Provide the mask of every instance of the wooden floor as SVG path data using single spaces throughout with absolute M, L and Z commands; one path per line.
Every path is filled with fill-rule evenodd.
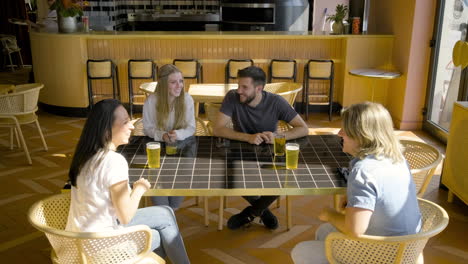
M 50 263 L 49 257 L 50 247 L 44 235 L 36 230 L 28 223 L 27 214 L 29 207 L 38 200 L 59 192 L 66 180 L 72 154 L 84 123 L 84 119 L 64 117 L 39 112 L 39 119 L 49 147 L 49 152 L 44 152 L 38 135 L 34 126 L 22 126 L 33 161 L 33 166 L 27 165 L 26 159 L 22 151 L 17 148 L 10 150 L 8 129 L 0 128 L 0 211 L 2 212 L 0 220 L 0 253 L 3 263 Z M 194 197 L 187 197 L 181 208 L 175 213 L 192 263 L 292 263 L 289 253 L 298 242 L 313 239 L 315 230 L 321 222 L 316 217 L 322 207 L 332 205 L 332 196 L 296 196 L 293 201 L 293 215 L 294 227 L 288 232 L 285 227 L 285 202 L 278 208 L 274 207 L 272 211 L 277 215 L 280 221 L 280 228 L 274 231 L 267 230 L 261 224 L 256 224 L 245 230 L 231 231 L 226 228 L 222 231 L 216 230 L 217 198 L 210 199 L 211 222 L 209 228 L 203 225 L 202 209 L 194 205 L 195 201 Z M 468 207 L 456 198 L 453 204 L 446 203 L 447 191 L 439 188 L 440 167 L 424 197 L 441 205 L 449 212 L 450 222 L 446 230 L 428 242 L 424 252 L 426 263 L 451 263 L 455 264 L 468 263 Z M 337 133 L 340 125 L 339 117 L 335 116 L 333 122 L 328 122 L 328 117 L 324 114 L 312 114 L 308 122 L 311 134 L 320 134 Z M 443 152 L 444 148 L 425 133 L 420 131 L 397 131 L 400 137 L 422 140 L 435 145 Z M 241 197 L 228 198 L 228 207 L 225 213 L 225 223 L 232 214 L 239 213 L 247 204 Z

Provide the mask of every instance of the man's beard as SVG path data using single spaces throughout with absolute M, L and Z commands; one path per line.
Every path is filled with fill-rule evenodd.
M 251 96 L 246 98 L 246 99 L 243 103 L 240 99 L 240 95 L 238 94 L 239 101 L 241 104 L 245 104 L 247 105 L 251 103 L 256 97 L 256 94 L 254 94 Z

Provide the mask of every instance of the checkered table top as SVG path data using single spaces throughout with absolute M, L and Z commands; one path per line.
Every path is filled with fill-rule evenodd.
M 233 195 L 279 195 L 283 194 L 292 195 L 344 193 L 346 182 L 337 172 L 337 167 L 348 167 L 351 156 L 342 152 L 341 139 L 334 135 L 315 135 L 288 141 L 299 143 L 300 149 L 298 169 L 294 170 L 285 170 L 285 157 L 274 157 L 273 145 L 264 144 L 257 146 L 242 142 L 212 137 L 191 137 L 183 141 L 178 141 L 178 153 L 174 155 L 165 155 L 165 144 L 161 142 L 161 167 L 157 169 L 147 169 L 146 143 L 153 140 L 147 137 L 133 137 L 130 143 L 119 148 L 120 153 L 129 161 L 129 175 L 131 184 L 142 176 L 149 180 L 153 187 L 145 195 L 200 195 L 204 196 Z

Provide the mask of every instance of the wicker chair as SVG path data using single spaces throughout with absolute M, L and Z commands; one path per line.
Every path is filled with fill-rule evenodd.
M 31 224 L 37 229 L 45 233 L 53 249 L 51 255 L 53 263 L 159 263 L 166 263 L 163 259 L 150 251 L 151 239 L 151 231 L 148 226 L 141 225 L 129 227 L 117 230 L 102 232 L 81 232 L 83 233 L 64 231 L 68 217 L 70 202 L 70 192 L 56 195 L 55 195 L 35 203 L 29 210 L 28 217 Z
M 302 89 L 302 84 L 298 83 L 282 82 L 280 83 L 270 83 L 265 85 L 264 90 L 265 91 L 276 94 L 281 96 L 294 108 L 295 101 L 298 94 Z
M 197 117 L 195 118 L 196 124 L 196 130 L 195 135 L 198 136 L 212 136 L 208 128 L 205 124 L 205 122 L 201 119 Z
M 424 194 L 432 178 L 437 167 L 443 159 L 441 153 L 434 147 L 425 143 L 416 141 L 408 140 L 402 140 L 399 142 L 405 147 L 404 155 L 410 167 L 416 187 L 418 197 L 423 197 Z
M 45 86 L 39 83 L 34 83 L 30 84 L 19 85 L 14 88 L 14 92 L 0 95 L 0 127 L 10 127 L 10 148 L 13 149 L 13 133 L 15 133 L 19 145 L 21 144 L 24 149 L 27 160 L 29 164 L 33 164 L 22 132 L 21 125 L 35 123 L 45 150 L 46 152 L 48 148 L 39 124 L 37 115 L 34 113 L 38 110 L 37 105 L 40 90 Z
M 390 263 L 422 263 L 422 253 L 428 239 L 438 234 L 445 229 L 448 224 L 449 217 L 444 209 L 435 203 L 419 198 L 418 199 L 422 217 L 422 228 L 420 232 L 413 235 L 388 237 L 363 235 L 358 238 L 352 238 L 338 232 L 334 232 L 329 234 L 326 239 L 325 244 L 326 255 L 329 262 L 333 264 L 336 263 L 377 263 L 381 264 Z

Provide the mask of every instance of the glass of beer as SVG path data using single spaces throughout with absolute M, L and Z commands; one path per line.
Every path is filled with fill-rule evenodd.
M 295 143 L 287 143 L 285 148 L 286 150 L 286 168 L 289 169 L 297 169 L 298 164 L 299 150 L 300 149 L 299 144 Z
M 160 156 L 161 146 L 159 142 L 148 142 L 146 145 L 147 156 L 148 162 L 148 167 L 151 168 L 159 168 L 160 166 Z
M 285 154 L 285 144 L 286 142 L 285 135 L 281 133 L 275 133 L 274 136 L 274 152 L 275 156 L 284 156 Z
M 166 144 L 166 154 L 169 155 L 173 155 L 177 154 L 177 142 L 169 142 L 167 143 Z

